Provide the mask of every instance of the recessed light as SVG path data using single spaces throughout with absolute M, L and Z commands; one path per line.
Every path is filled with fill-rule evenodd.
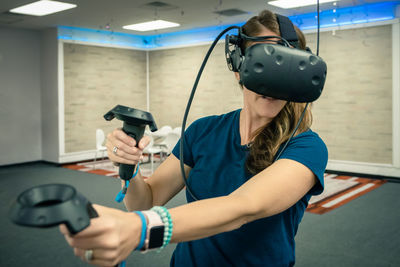
M 124 29 L 139 31 L 148 31 L 162 29 L 167 28 L 176 27 L 180 26 L 180 24 L 172 22 L 161 20 L 154 20 L 156 21 L 152 21 L 141 23 L 123 26 Z
M 38 16 L 42 16 L 47 15 L 58 12 L 73 8 L 74 8 L 78 5 L 73 4 L 55 1 L 46 0 L 43 0 L 21 6 L 10 10 L 10 12 L 15 13 L 29 15 Z
M 269 1 L 268 4 L 282 8 L 287 9 L 299 7 L 312 5 L 316 5 L 318 1 L 314 0 L 278 0 L 276 1 Z M 319 0 L 320 4 L 330 2 L 336 2 L 341 0 Z

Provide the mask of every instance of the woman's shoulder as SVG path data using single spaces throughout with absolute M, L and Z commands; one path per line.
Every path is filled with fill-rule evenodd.
M 290 145 L 293 147 L 307 147 L 311 149 L 320 151 L 321 152 L 328 153 L 327 147 L 325 143 L 321 137 L 315 132 L 310 129 L 297 135 L 290 141 Z
M 317 142 L 321 142 L 324 143 L 324 142 L 320 136 L 314 131 L 310 129 L 307 130 L 297 135 L 293 138 L 293 140 L 304 141 L 308 141 L 312 140 Z

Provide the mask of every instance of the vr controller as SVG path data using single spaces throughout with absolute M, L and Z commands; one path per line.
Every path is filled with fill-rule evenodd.
M 47 184 L 30 188 L 21 193 L 11 207 L 9 213 L 9 217 L 15 224 L 24 226 L 40 228 L 46 228 L 58 225 L 64 223 L 71 234 L 76 234 L 82 231 L 90 225 L 90 219 L 98 217 L 98 214 L 89 201 L 72 186 L 64 184 Z M 116 267 L 120 266 L 117 263 Z
M 120 105 L 118 105 L 103 116 L 108 122 L 114 118 L 124 121 L 122 130 L 128 135 L 135 139 L 137 145 L 140 140 L 143 136 L 145 129 L 146 125 L 149 125 L 151 131 L 153 132 L 157 130 L 157 127 L 151 113 L 136 109 Z M 124 180 L 131 180 L 135 167 L 135 165 L 120 164 L 119 171 L 120 178 Z
M 44 228 L 55 226 L 64 223 L 71 233 L 75 234 L 83 230 L 90 225 L 90 219 L 99 216 L 88 200 L 71 186 L 64 184 L 48 184 L 33 187 L 21 193 L 11 207 L 9 214 L 10 219 L 16 224 L 26 226 Z

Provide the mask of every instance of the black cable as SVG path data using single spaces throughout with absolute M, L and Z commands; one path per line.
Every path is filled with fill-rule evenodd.
M 317 44 L 316 55 L 319 56 L 319 46 L 320 30 L 320 13 L 319 0 L 317 0 Z
M 184 158 L 183 146 L 185 138 L 184 131 L 185 133 L 185 128 L 187 119 L 191 104 L 193 100 L 196 89 L 202 73 L 210 55 L 220 38 L 227 32 L 233 29 L 240 29 L 240 27 L 236 26 L 230 26 L 221 32 L 215 39 L 209 49 L 203 61 L 198 73 L 194 84 L 187 104 L 182 123 L 181 135 L 180 146 L 180 164 L 182 176 L 183 179 L 187 190 L 194 200 L 198 200 L 198 199 L 193 193 L 188 185 L 187 179 L 185 173 L 184 166 L 184 162 L 183 158 Z

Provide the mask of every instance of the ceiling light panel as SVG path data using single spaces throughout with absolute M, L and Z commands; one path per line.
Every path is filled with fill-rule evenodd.
M 214 13 L 221 15 L 230 17 L 232 16 L 236 16 L 241 15 L 248 14 L 250 13 L 239 9 L 224 9 L 226 10 L 215 11 Z
M 158 11 L 163 11 L 176 9 L 179 7 L 164 2 L 156 1 L 154 2 L 147 3 L 145 4 L 140 6 L 140 8 L 144 8 L 154 10 L 156 9 Z
M 167 28 L 176 27 L 180 26 L 180 24 L 172 22 L 161 20 L 155 20 L 157 21 L 153 21 L 135 24 L 123 26 L 124 29 L 132 30 L 137 31 L 147 31 L 163 29 Z
M 77 5 L 73 4 L 55 1 L 45 0 L 41 0 L 43 1 L 38 1 L 33 3 L 21 6 L 10 10 L 10 12 L 15 13 L 28 15 L 39 16 L 44 16 L 76 7 Z
M 301 7 L 305 6 L 316 5 L 318 1 L 314 0 L 279 0 L 277 1 L 269 1 L 268 4 L 282 8 L 287 9 Z M 336 2 L 341 0 L 319 0 L 320 4 L 331 2 Z

